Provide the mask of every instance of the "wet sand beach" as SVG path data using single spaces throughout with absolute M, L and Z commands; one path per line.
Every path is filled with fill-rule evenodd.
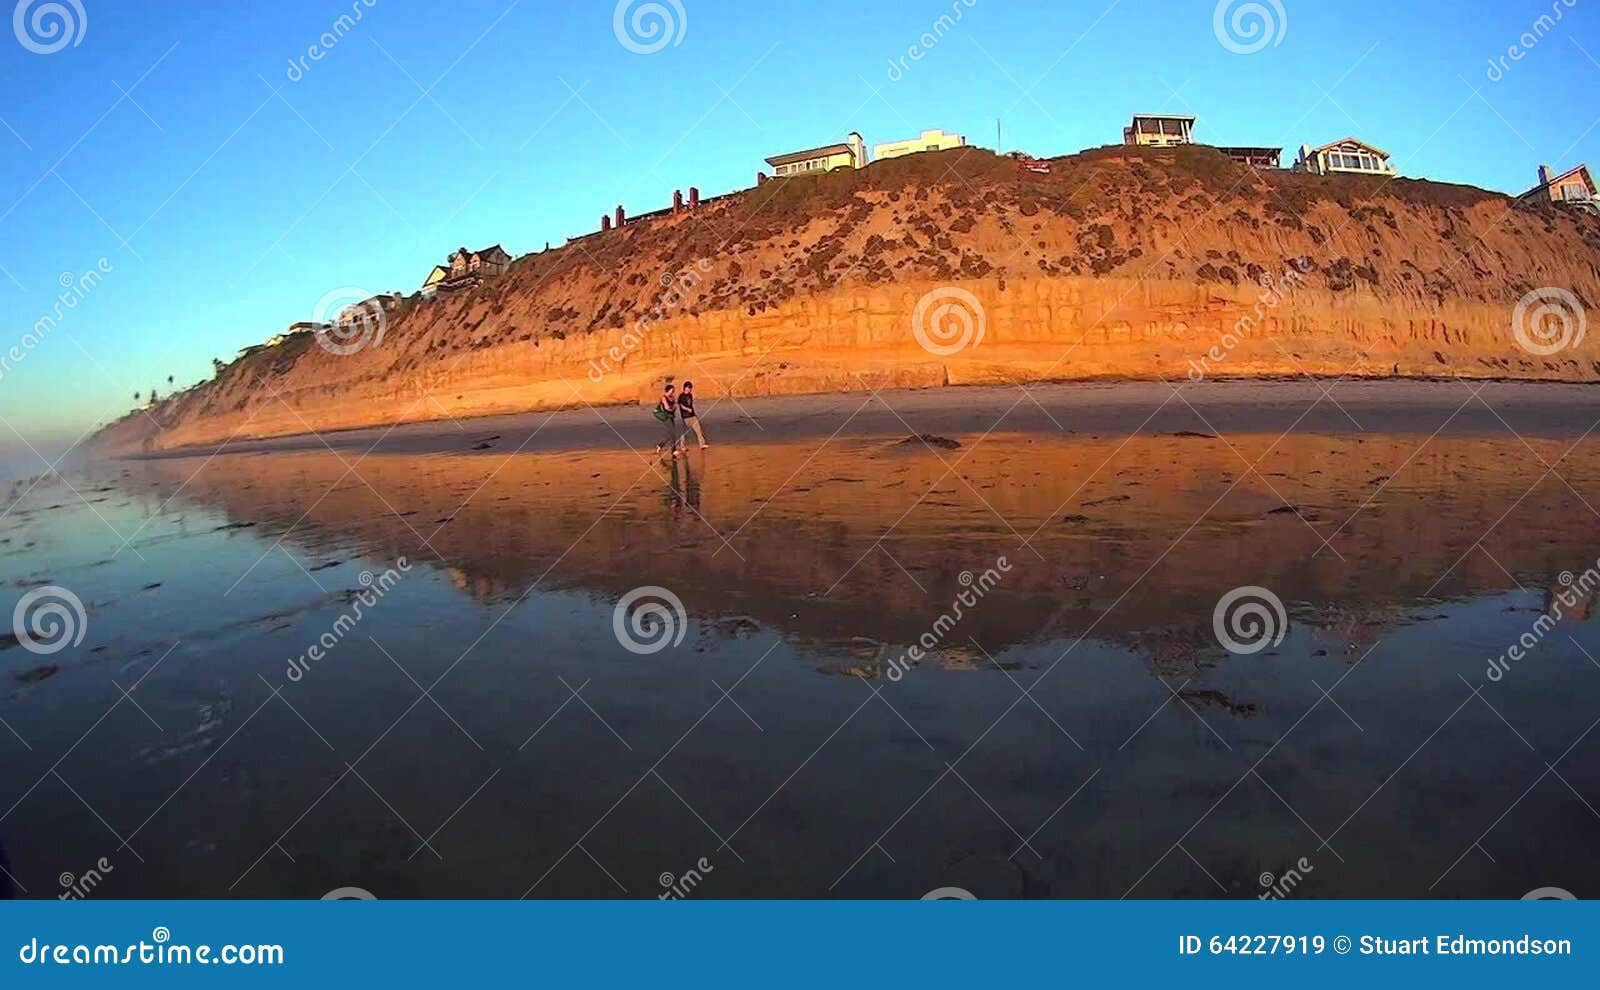
M 102 462 L 32 490 L 0 520 L 0 576 L 18 596 L 47 585 L 68 588 L 84 603 L 83 641 L 43 658 L 16 644 L 0 650 L 0 736 L 13 782 L 0 797 L 0 832 L 25 896 L 55 896 L 60 874 L 109 858 L 103 896 L 312 897 L 349 885 L 386 897 L 657 897 L 692 868 L 702 897 L 912 897 L 953 885 L 986 897 L 1259 897 L 1293 868 L 1299 897 L 1515 897 L 1540 886 L 1600 890 L 1592 855 L 1599 805 L 1600 632 L 1592 621 L 1600 528 L 1599 393 L 1566 386 L 1298 382 L 1207 386 L 1124 385 L 849 395 L 701 406 L 715 447 L 671 463 L 648 456 L 655 425 L 636 407 L 400 428 L 258 444 L 223 454 Z M 1265 634 L 1219 608 L 1242 589 L 1264 603 Z

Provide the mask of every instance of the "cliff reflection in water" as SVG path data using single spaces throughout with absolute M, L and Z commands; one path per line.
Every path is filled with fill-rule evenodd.
M 1222 594 L 1243 584 L 1270 587 L 1334 654 L 1358 651 L 1397 623 L 1426 620 L 1412 607 L 1422 602 L 1511 589 L 1556 587 L 1557 575 L 1587 568 L 1600 548 L 1589 503 L 1600 503 L 1590 461 L 1564 457 L 1568 442 L 1511 439 L 1167 436 L 1106 439 L 991 436 L 972 449 L 936 450 L 914 441 L 860 440 L 715 449 L 668 466 L 626 451 L 509 456 L 504 452 L 419 456 L 304 454 L 145 461 L 126 466 L 150 498 L 220 509 L 233 522 L 313 554 L 354 553 L 384 561 L 404 556 L 447 572 L 457 587 L 482 602 L 508 604 L 535 591 L 581 590 L 610 601 L 643 584 L 671 588 L 691 612 L 734 634 L 755 622 L 819 652 L 823 668 L 873 676 L 902 646 L 916 642 L 967 587 L 966 581 L 1005 558 L 1010 569 L 930 657 L 946 666 L 980 665 L 1017 643 L 1088 636 L 1136 647 L 1161 668 L 1182 669 L 1218 652 L 1211 612 Z

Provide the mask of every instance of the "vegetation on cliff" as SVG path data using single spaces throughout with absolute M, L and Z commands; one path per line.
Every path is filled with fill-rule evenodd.
M 879 162 L 861 170 L 769 182 L 683 214 L 640 222 L 518 259 L 508 273 L 467 291 L 407 300 L 356 354 L 333 354 L 306 335 L 221 367 L 218 377 L 109 427 L 102 439 L 116 448 L 146 448 L 390 422 L 629 400 L 661 373 L 689 374 L 717 391 L 752 394 L 991 380 L 1002 365 L 1005 380 L 1180 376 L 1186 359 L 1203 353 L 1248 311 L 1260 285 L 1287 271 L 1304 273 L 1303 285 L 1228 367 L 1228 374 L 1397 374 L 1597 380 L 1600 366 L 1583 347 L 1538 360 L 1516 347 L 1509 326 L 1514 304 L 1535 287 L 1558 286 L 1587 306 L 1600 298 L 1600 218 L 1563 208 L 1523 206 L 1498 193 L 1422 180 L 1310 175 L 1245 168 L 1206 146 L 1154 149 L 1114 146 L 1052 160 L 1047 175 L 1026 171 L 1013 159 L 970 147 Z M 912 338 L 913 301 L 939 285 L 968 288 L 990 330 L 986 344 L 959 355 L 931 355 Z

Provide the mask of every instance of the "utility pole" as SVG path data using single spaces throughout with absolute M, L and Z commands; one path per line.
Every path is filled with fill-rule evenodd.
M 1003 155 L 1002 131 L 1001 126 L 1001 119 L 997 117 L 996 123 L 997 137 L 996 155 Z

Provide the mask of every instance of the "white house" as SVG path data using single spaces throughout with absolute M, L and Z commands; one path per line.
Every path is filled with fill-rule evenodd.
M 876 145 L 873 149 L 873 160 L 883 160 L 928 151 L 947 150 L 966 146 L 967 141 L 964 136 L 947 133 L 940 129 L 924 130 L 918 138 L 889 142 Z

